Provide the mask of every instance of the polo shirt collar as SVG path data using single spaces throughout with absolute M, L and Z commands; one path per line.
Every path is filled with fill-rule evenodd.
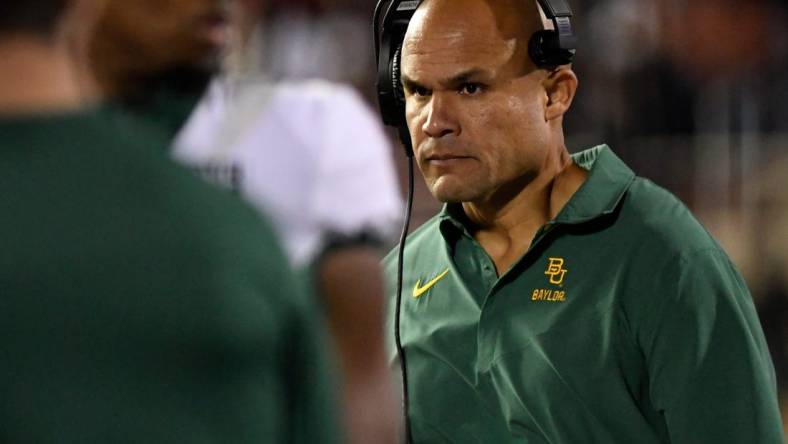
M 634 172 L 619 159 L 607 145 L 600 145 L 572 155 L 572 157 L 576 165 L 589 171 L 587 179 L 570 199 L 554 220 L 557 223 L 574 224 L 586 222 L 601 216 L 612 213 L 616 208 L 635 178 Z
M 573 161 L 580 167 L 589 171 L 587 179 L 570 199 L 553 222 L 559 224 L 576 224 L 583 223 L 613 212 L 616 208 L 635 178 L 634 172 L 619 159 L 607 145 L 600 145 L 572 155 Z M 447 226 L 459 229 L 461 233 L 470 236 L 463 222 L 464 216 L 461 204 L 445 204 L 439 216 L 440 226 L 445 238 L 448 233 Z
M 452 234 L 458 235 L 456 234 L 464 235 L 468 237 L 472 237 L 468 230 L 466 225 L 462 221 L 466 220 L 466 217 L 462 208 L 461 204 L 455 203 L 453 204 L 445 204 L 439 215 L 439 227 L 444 238 L 448 240 Z

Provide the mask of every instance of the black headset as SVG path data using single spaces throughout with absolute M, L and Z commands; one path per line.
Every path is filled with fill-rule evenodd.
M 422 1 L 418 0 L 379 0 L 375 8 L 374 21 L 374 31 L 375 53 L 377 61 L 377 93 L 380 111 L 384 124 L 395 127 L 408 157 L 414 155 L 405 117 L 405 100 L 400 77 L 400 63 L 403 41 L 410 20 Z M 537 0 L 547 19 L 553 22 L 554 30 L 540 30 L 533 34 L 529 41 L 529 57 L 538 68 L 551 68 L 572 63 L 576 48 L 577 41 L 571 22 L 572 12 L 566 0 Z
M 400 79 L 400 62 L 403 42 L 410 20 L 423 0 L 378 0 L 374 14 L 374 33 L 375 53 L 377 61 L 377 92 L 380 111 L 384 124 L 395 127 L 408 157 L 408 192 L 404 223 L 398 250 L 397 284 L 395 304 L 394 331 L 396 350 L 398 355 L 402 379 L 405 441 L 412 444 L 409 410 L 406 356 L 401 342 L 400 325 L 402 298 L 404 252 L 409 227 L 413 198 L 413 148 L 405 116 L 405 96 Z M 572 12 L 566 0 L 538 0 L 538 4 L 547 18 L 553 22 L 553 30 L 541 30 L 534 33 L 529 40 L 529 56 L 538 69 L 549 69 L 572 63 L 575 53 L 577 40 L 571 24 Z

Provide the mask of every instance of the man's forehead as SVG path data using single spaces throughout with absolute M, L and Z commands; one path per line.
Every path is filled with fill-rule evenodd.
M 481 34 L 472 32 L 469 28 L 457 29 L 431 30 L 427 32 L 419 32 L 409 33 L 404 42 L 403 57 L 422 56 L 433 57 L 443 55 L 450 57 L 456 53 L 464 58 L 472 58 L 477 55 L 485 55 L 493 51 L 503 49 L 511 49 L 517 44 L 516 39 L 511 38 L 507 39 L 500 35 L 492 34 Z
M 423 51 L 433 52 L 460 46 L 466 51 L 482 50 L 486 47 L 510 46 L 512 39 L 526 42 L 532 33 L 541 27 L 541 20 L 534 0 L 425 0 L 419 7 L 411 20 L 403 43 L 405 53 L 417 54 Z
M 408 27 L 408 33 L 423 36 L 430 33 L 445 33 L 458 32 L 470 27 L 477 31 L 484 30 L 510 37 L 521 37 L 525 34 L 529 35 L 541 26 L 542 20 L 536 5 L 536 0 L 424 0 L 417 9 Z
M 415 75 L 426 65 L 439 66 L 451 65 L 451 70 L 459 72 L 478 68 L 491 69 L 506 63 L 513 57 L 519 45 L 528 44 L 525 36 L 531 34 L 526 30 L 531 27 L 522 20 L 512 20 L 510 16 L 522 14 L 525 10 L 511 11 L 511 0 L 425 0 L 416 12 L 409 25 L 403 45 L 403 70 L 408 71 Z M 536 7 L 534 6 L 533 15 L 536 21 Z M 524 3 L 531 0 L 517 0 Z
M 463 36 L 456 36 L 451 34 L 436 38 L 421 40 L 417 38 L 407 41 L 402 56 L 402 68 L 404 73 L 411 77 L 419 78 L 424 70 L 434 73 L 438 71 L 449 77 L 454 77 L 462 73 L 473 72 L 479 75 L 484 74 L 489 76 L 515 57 L 517 49 L 517 42 L 514 38 L 507 41 L 497 40 L 494 44 L 490 44 L 491 39 L 468 39 Z

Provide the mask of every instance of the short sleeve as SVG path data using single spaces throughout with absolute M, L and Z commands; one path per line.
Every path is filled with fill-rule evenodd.
M 312 202 L 312 214 L 323 235 L 323 242 L 333 235 L 351 238 L 360 234 L 371 234 L 386 240 L 393 239 L 397 231 L 402 211 L 402 205 L 393 162 L 390 144 L 378 119 L 360 96 L 348 87 L 336 87 L 329 99 L 322 104 L 325 108 L 319 138 L 320 148 L 317 152 L 317 174 Z
M 760 443 L 779 444 L 783 442 L 781 421 L 777 401 L 774 369 L 751 297 L 742 279 L 723 252 L 717 249 L 707 249 L 679 258 L 670 271 L 664 273 L 660 309 L 656 311 L 653 324 L 643 331 L 642 341 L 649 376 L 650 396 L 655 408 L 663 415 L 672 443 Z

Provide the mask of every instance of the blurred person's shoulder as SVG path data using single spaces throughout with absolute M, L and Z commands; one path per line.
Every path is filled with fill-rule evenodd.
M 115 117 L 111 123 L 114 128 L 112 135 L 116 138 L 129 137 L 124 141 L 128 145 L 124 151 L 128 157 L 127 180 L 137 183 L 141 194 L 136 198 L 145 200 L 150 211 L 167 216 L 166 223 L 181 227 L 179 231 L 190 234 L 196 240 L 201 239 L 210 248 L 225 250 L 230 247 L 236 254 L 247 250 L 247 259 L 260 258 L 267 260 L 278 255 L 278 242 L 263 217 L 249 207 L 235 192 L 218 187 L 201 179 L 193 170 L 178 164 L 172 159 L 168 151 L 169 141 L 165 135 L 154 128 L 142 126 L 135 122 Z M 263 250 L 268 254 L 257 254 Z
M 165 132 L 143 121 L 112 113 L 113 114 L 97 117 L 105 122 L 96 129 L 102 132 L 103 146 L 107 147 L 107 161 L 124 167 L 126 172 L 125 177 L 128 181 L 139 181 L 140 187 L 139 192 L 148 196 L 147 202 L 161 210 L 180 214 L 185 211 L 187 215 L 192 216 L 216 211 L 239 216 L 238 220 L 243 221 L 252 214 L 236 195 L 203 182 L 190 170 L 178 164 L 171 159 L 168 152 L 170 142 Z M 110 156 L 110 150 L 114 150 L 114 155 Z M 197 203 L 201 205 L 186 205 Z
M 91 128 L 82 129 L 83 137 L 90 139 L 93 152 L 87 153 L 97 162 L 103 162 L 108 181 L 105 185 L 115 189 L 117 198 L 125 201 L 130 211 L 136 212 L 135 219 L 146 213 L 151 218 L 142 218 L 151 224 L 161 226 L 171 241 L 184 240 L 196 254 L 211 254 L 217 263 L 222 262 L 218 254 L 242 254 L 254 262 L 276 258 L 278 249 L 277 241 L 264 220 L 235 194 L 209 184 L 197 177 L 193 171 L 174 162 L 168 152 L 169 141 L 166 134 L 153 125 L 112 111 L 102 110 L 95 117 Z M 259 254 L 253 245 L 268 250 L 268 254 Z
M 228 301 L 244 297 L 245 292 L 259 296 L 258 302 L 275 311 L 301 310 L 308 305 L 305 297 L 304 288 L 293 276 L 280 241 L 266 216 L 251 208 L 235 191 L 229 190 L 203 180 L 194 169 L 179 164 L 172 159 L 168 151 L 169 141 L 159 132 L 137 127 L 134 122 L 115 119 L 116 132 L 136 133 L 128 142 L 133 158 L 133 174 L 128 174 L 129 186 L 135 186 L 139 190 L 135 200 L 141 202 L 139 211 L 147 214 L 144 220 L 150 221 L 151 238 L 176 262 L 183 262 L 185 269 L 206 271 L 201 275 L 191 276 L 209 291 L 221 292 Z
M 0 145 L 3 149 L 2 175 L 14 183 L 18 193 L 9 197 L 8 207 L 20 221 L 34 213 L 45 213 L 55 219 L 68 219 L 80 232 L 100 223 L 102 232 L 138 236 L 137 248 L 148 248 L 189 263 L 205 262 L 235 264 L 248 260 L 249 266 L 260 267 L 262 262 L 272 265 L 282 258 L 275 238 L 260 217 L 236 196 L 205 183 L 188 170 L 172 161 L 167 152 L 167 141 L 163 134 L 102 106 L 68 113 L 12 118 L 0 118 Z

